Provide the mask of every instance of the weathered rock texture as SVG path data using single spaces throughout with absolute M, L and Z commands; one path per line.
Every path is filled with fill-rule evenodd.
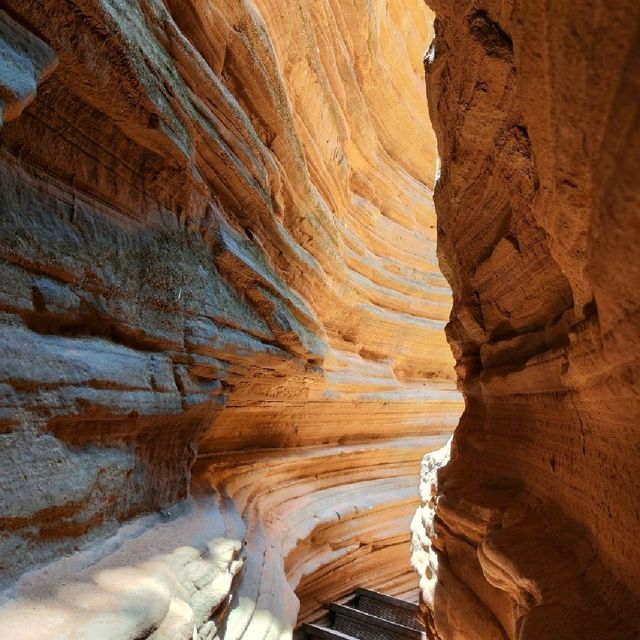
M 633 1 L 596 2 L 488 1 L 480 3 L 433 0 L 437 33 L 426 59 L 429 102 L 442 163 L 435 191 L 440 262 L 455 294 L 448 332 L 467 406 L 452 445 L 451 461 L 437 473 L 445 453 L 424 460 L 423 505 L 414 522 L 415 563 L 421 571 L 429 624 L 437 639 L 514 639 L 527 640 L 586 638 L 626 639 L 640 637 L 640 547 L 637 534 L 640 523 L 640 182 L 640 136 L 638 96 L 640 92 L 640 5 Z
M 13 638 L 41 637 L 134 638 L 288 637 L 297 615 L 296 585 L 304 617 L 313 617 L 320 601 L 335 600 L 358 584 L 400 594 L 413 589 L 407 551 L 419 458 L 440 446 L 458 419 L 459 401 L 443 329 L 450 310 L 450 291 L 437 266 L 432 191 L 436 159 L 424 93 L 422 55 L 430 34 L 430 14 L 421 0 L 218 0 L 7 0 L 0 14 L 0 469 L 0 570 L 3 584 L 15 598 L 0 609 L 0 626 Z M 16 583 L 20 574 L 75 550 L 80 552 Z M 195 457 L 194 477 L 198 503 L 188 500 Z

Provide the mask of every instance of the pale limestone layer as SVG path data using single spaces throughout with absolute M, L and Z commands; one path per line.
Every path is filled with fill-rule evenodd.
M 640 547 L 636 542 L 640 518 L 640 459 L 638 449 L 640 354 L 640 220 L 638 95 L 640 72 L 640 4 L 625 0 L 589 3 L 528 1 L 484 2 L 433 0 L 436 36 L 426 58 L 429 103 L 442 162 L 435 193 L 441 265 L 453 288 L 454 305 L 447 333 L 456 358 L 460 389 L 466 394 L 466 408 L 453 440 L 450 462 L 440 470 L 427 460 L 421 508 L 415 520 L 414 562 L 420 569 L 429 626 L 439 640 L 511 640 L 628 639 L 640 636 Z
M 151 615 L 125 607 L 123 630 L 107 637 L 136 638 L 177 626 L 173 637 L 210 636 L 220 624 L 225 637 L 259 638 L 257 628 L 287 635 L 295 621 L 300 596 L 302 617 L 316 616 L 320 601 L 338 598 L 357 583 L 400 594 L 411 591 L 407 525 L 416 506 L 419 459 L 454 428 L 461 408 L 443 329 L 450 309 L 450 289 L 437 267 L 432 189 L 436 160 L 424 93 L 422 55 L 431 35 L 431 16 L 421 0 L 224 1 L 178 0 L 8 0 L 0 17 L 0 100 L 5 112 L 0 137 L 0 552 L 3 585 L 12 588 L 21 573 L 78 549 L 87 550 L 116 533 L 123 522 L 187 498 L 194 480 L 204 505 L 210 498 L 215 518 L 237 523 L 185 544 L 196 562 L 209 562 L 207 540 L 246 538 L 242 572 L 221 563 L 220 578 L 228 581 L 229 608 L 219 611 L 217 597 L 194 604 L 189 580 L 175 568 L 173 538 L 158 549 L 164 605 Z M 48 606 L 65 609 L 75 577 L 67 572 L 60 594 L 47 594 Z M 107 595 L 101 590 L 82 625 L 100 617 Z M 90 564 L 80 579 L 91 583 L 101 568 Z M 110 603 L 117 609 L 129 598 L 127 589 Z M 135 584 L 147 574 L 146 565 L 136 569 Z M 117 562 L 113 550 L 99 562 Z M 79 620 L 70 610 L 69 629 Z M 283 627 L 270 625 L 266 611 Z

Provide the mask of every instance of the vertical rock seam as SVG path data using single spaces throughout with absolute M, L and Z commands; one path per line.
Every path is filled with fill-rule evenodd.
M 423 464 L 422 506 L 414 520 L 414 565 L 419 569 L 428 625 L 435 639 L 545 640 L 579 638 L 627 639 L 640 636 L 640 545 L 636 544 L 640 517 L 640 288 L 640 136 L 638 97 L 640 93 L 640 5 L 631 1 L 598 2 L 489 1 L 481 3 L 429 0 L 436 14 L 435 36 L 425 62 L 431 116 L 439 143 L 440 173 L 435 190 L 440 264 L 453 289 L 454 304 L 447 332 L 467 406 L 452 442 L 451 461 L 437 470 L 446 453 L 428 457 Z

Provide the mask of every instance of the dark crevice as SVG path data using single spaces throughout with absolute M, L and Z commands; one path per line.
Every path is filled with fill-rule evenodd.
M 468 19 L 471 33 L 484 49 L 489 57 L 502 59 L 511 60 L 513 53 L 513 43 L 511 37 L 502 29 L 498 23 L 491 19 L 485 10 L 477 10 L 470 15 Z

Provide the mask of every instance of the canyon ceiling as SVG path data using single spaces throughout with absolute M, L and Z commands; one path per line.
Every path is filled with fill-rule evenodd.
M 6 0 L 0 4 L 0 566 L 0 636 L 14 639 L 251 640 L 290 638 L 296 622 L 316 619 L 323 604 L 362 586 L 417 599 L 419 582 L 427 628 L 435 640 L 628 640 L 640 636 L 640 163 L 640 6 L 637 1 L 485 0 L 247 0 Z M 460 420 L 450 449 L 441 449 Z

